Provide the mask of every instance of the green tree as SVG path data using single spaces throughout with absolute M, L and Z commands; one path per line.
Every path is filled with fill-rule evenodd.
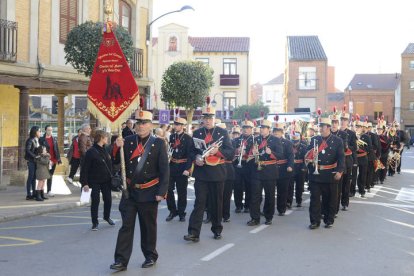
M 183 61 L 181 62 L 177 62 L 168 67 L 168 69 L 164 72 L 161 87 L 161 99 L 169 104 L 173 107 L 182 107 L 186 109 L 187 119 L 189 125 L 191 125 L 194 112 L 196 108 L 205 104 L 205 100 L 209 93 L 210 89 L 213 85 L 213 75 L 214 71 L 207 65 L 201 62 L 195 61 Z
M 245 116 L 245 113 L 248 112 L 251 119 L 257 118 L 261 117 L 261 113 L 263 112 L 265 116 L 269 113 L 269 108 L 266 106 L 261 102 L 257 102 L 251 105 L 243 105 L 236 107 L 233 114 L 233 118 L 237 120 L 244 120 Z
M 97 23 L 90 21 L 88 21 L 73 28 L 68 35 L 64 49 L 65 53 L 66 64 L 70 63 L 79 73 L 83 73 L 86 77 L 90 77 L 92 74 L 97 55 L 102 38 L 102 29 L 103 23 Z M 131 60 L 133 53 L 133 43 L 132 38 L 126 29 L 118 25 L 114 30 L 115 35 L 125 56 L 127 61 Z

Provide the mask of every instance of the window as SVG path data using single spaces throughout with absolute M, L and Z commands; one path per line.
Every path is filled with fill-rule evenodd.
M 207 65 L 209 65 L 209 58 L 195 58 L 195 60 L 203 63 Z
M 409 109 L 410 111 L 414 111 L 414 102 L 409 102 Z
M 311 112 L 314 112 L 316 109 L 316 98 L 299 98 L 299 108 L 309 108 Z
M 131 8 L 125 1 L 121 1 L 119 2 L 120 4 L 119 11 L 120 17 L 119 21 L 120 25 L 126 29 L 130 34 L 131 32 Z
M 414 69 L 414 60 L 411 60 L 409 63 L 409 69 Z
M 373 108 L 374 112 L 374 119 L 380 118 L 382 116 L 383 112 L 383 102 L 375 102 L 372 104 L 374 104 Z
M 299 72 L 298 89 L 301 90 L 316 90 L 316 67 L 299 67 Z
M 410 90 L 414 90 L 414 81 L 410 81 L 409 84 L 409 88 Z
M 237 59 L 235 58 L 224 58 L 223 61 L 223 74 L 226 75 L 236 75 L 237 73 Z
M 224 92 L 224 100 L 223 107 L 225 111 L 233 111 L 236 106 L 236 92 L 228 91 L 230 92 Z
M 60 25 L 60 29 L 59 42 L 65 44 L 66 42 L 67 36 L 70 31 L 77 25 L 78 9 L 77 0 L 60 0 L 60 19 L 59 21 Z
M 172 36 L 169 38 L 169 42 L 168 51 L 172 52 L 176 52 L 177 50 L 177 38 L 176 36 Z

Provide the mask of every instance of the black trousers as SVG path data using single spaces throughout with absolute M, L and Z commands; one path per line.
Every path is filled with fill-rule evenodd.
M 286 212 L 287 206 L 288 190 L 291 177 L 284 177 L 286 178 L 281 178 L 277 180 L 277 186 L 276 184 L 277 190 L 277 208 L 278 212 L 283 214 L 284 213 Z
M 125 265 L 128 265 L 130 257 L 132 252 L 135 226 L 137 214 L 139 221 L 141 237 L 141 249 L 146 260 L 149 259 L 156 261 L 158 258 L 158 254 L 156 250 L 157 232 L 157 221 L 158 203 L 157 201 L 147 202 L 137 202 L 131 198 L 127 199 L 123 198 L 121 200 L 124 213 L 122 226 L 119 231 L 117 241 L 114 257 L 116 262 L 120 262 Z
M 98 223 L 98 211 L 100 200 L 100 193 L 102 193 L 102 195 L 104 203 L 104 207 L 103 218 L 106 219 L 110 218 L 110 215 L 112 203 L 112 199 L 110 186 L 110 182 L 107 183 L 95 184 L 94 183 L 91 187 L 92 190 L 91 195 L 91 213 L 92 223 Z
M 180 175 L 182 176 L 171 176 L 169 180 L 169 184 L 167 196 L 167 205 L 170 212 L 178 214 L 181 217 L 185 217 L 186 213 L 185 212 L 187 204 L 187 195 L 188 177 L 184 175 Z M 176 205 L 174 193 L 175 188 L 177 189 L 177 193 L 178 197 L 177 201 L 177 205 Z M 178 210 L 177 208 L 178 205 Z
M 374 161 L 368 161 L 367 174 L 367 178 L 365 186 L 366 189 L 369 189 L 374 186 Z
M 264 180 L 252 179 L 251 183 L 252 185 L 252 195 L 250 205 L 250 214 L 251 218 L 257 221 L 260 221 L 260 206 L 262 199 L 262 191 L 264 190 L 265 194 L 265 198 L 263 210 L 264 215 L 267 220 L 272 220 L 274 215 L 275 209 L 275 194 L 276 180 Z
M 342 206 L 344 206 L 348 207 L 349 205 L 349 197 L 351 182 L 351 176 L 352 170 L 351 168 L 347 168 L 346 172 L 343 174 L 340 183 L 340 190 L 338 186 L 338 202 L 337 206 L 339 211 L 339 204 L 340 202 Z
M 365 190 L 367 178 L 367 165 L 358 165 L 358 180 L 357 178 L 358 192 L 362 195 L 366 194 L 365 193 Z
M 350 192 L 353 196 L 356 192 L 357 179 L 358 173 L 358 167 L 357 165 L 353 165 L 352 169 L 351 178 L 351 183 Z
M 198 180 L 196 179 L 194 184 L 195 192 L 195 199 L 194 208 L 190 216 L 188 229 L 188 233 L 194 235 L 198 237 L 200 235 L 203 217 L 207 204 L 207 200 L 211 201 L 210 202 L 209 206 L 209 211 L 212 224 L 211 229 L 212 233 L 221 233 L 223 228 L 222 224 L 223 206 L 223 196 L 224 182 L 210 182 Z
M 378 177 L 380 181 L 380 182 L 384 182 L 385 178 L 386 178 L 387 170 L 386 168 L 384 169 L 378 170 Z M 380 160 L 382 164 L 386 167 L 387 165 L 387 162 L 388 156 L 381 156 Z
M 68 177 L 72 179 L 73 179 L 80 165 L 80 159 L 78 158 L 72 158 L 70 163 L 71 167 L 70 172 Z
M 50 192 L 51 191 L 52 183 L 53 176 L 56 166 L 56 164 L 53 164 L 51 169 L 49 170 L 50 176 L 49 180 L 48 178 L 47 181 L 47 192 Z
M 230 218 L 230 214 L 231 196 L 232 196 L 234 180 L 226 180 L 224 184 L 223 197 L 223 219 L 228 219 Z
M 296 172 L 295 172 L 294 176 L 290 178 L 288 190 L 288 194 L 287 203 L 292 204 L 293 202 L 293 196 L 295 190 L 295 196 L 297 205 L 302 203 L 302 195 L 304 191 L 304 189 L 305 171 L 300 170 L 302 171 Z
M 310 194 L 311 192 L 310 201 L 310 205 L 309 210 L 310 220 L 311 224 L 320 224 L 321 218 L 321 209 L 324 213 L 324 222 L 332 224 L 334 223 L 334 217 L 336 213 L 337 203 L 337 196 L 338 182 L 333 181 L 329 183 L 325 183 L 310 181 Z M 321 201 L 321 196 L 322 198 L 322 204 Z
M 248 167 L 241 170 L 237 169 L 236 168 L 235 173 L 234 190 L 234 200 L 236 208 L 249 208 L 251 197 L 251 175 Z M 244 203 L 243 200 L 243 192 L 244 194 Z

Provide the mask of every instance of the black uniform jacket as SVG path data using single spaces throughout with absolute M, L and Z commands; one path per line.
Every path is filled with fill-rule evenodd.
M 265 161 L 263 162 L 272 161 L 276 161 L 283 157 L 283 147 L 281 139 L 271 135 L 264 137 L 260 135 L 255 139 L 255 143 L 257 143 L 259 151 L 259 162 Z M 279 178 L 279 173 L 278 166 L 275 162 L 275 164 L 265 165 L 261 165 L 261 170 L 258 170 L 259 167 L 258 164 L 254 164 L 252 172 L 253 178 L 261 180 L 275 180 Z M 266 147 L 268 147 L 272 150 L 270 155 L 266 153 Z
M 174 149 L 172 155 L 172 161 L 170 161 L 170 176 L 181 176 L 185 170 L 190 171 L 192 166 L 192 164 L 195 158 L 195 148 L 193 139 L 187 134 L 183 132 L 184 133 L 178 134 L 171 134 L 169 144 L 170 148 Z M 185 162 L 180 162 L 185 160 L 184 159 L 188 160 Z
M 279 178 L 287 178 L 292 176 L 293 172 L 288 172 L 286 168 L 291 167 L 293 171 L 294 167 L 294 161 L 293 144 L 291 141 L 284 138 L 282 138 L 281 141 L 283 148 L 283 152 L 281 156 L 276 156 L 278 160 L 279 174 Z
M 379 135 L 379 137 L 381 148 L 381 158 L 387 158 L 390 148 L 390 142 L 391 142 L 390 138 L 386 135 Z
M 356 133 L 348 128 L 344 130 L 348 135 L 348 147 L 352 152 L 352 158 L 353 164 L 357 165 L 357 146 L 356 142 L 357 140 Z
M 193 132 L 193 137 L 204 140 L 206 143 L 207 148 L 222 137 L 223 142 L 221 146 L 215 156 L 222 159 L 228 160 L 232 160 L 234 154 L 234 150 L 227 132 L 227 130 L 217 127 L 210 129 L 203 127 L 198 129 Z M 209 165 L 206 163 L 202 166 L 194 165 L 194 171 L 193 176 L 198 180 L 209 182 L 225 182 L 227 175 L 226 165 L 223 161 L 222 163 L 215 166 Z M 202 154 L 202 149 L 196 149 L 197 154 Z
M 309 180 L 312 181 L 324 183 L 332 183 L 334 174 L 337 172 L 343 173 L 345 168 L 345 161 L 344 148 L 342 139 L 331 134 L 327 138 L 323 138 L 320 135 L 312 137 L 311 143 L 308 147 L 308 151 L 314 148 L 314 141 L 315 139 L 319 149 L 318 158 L 318 165 L 323 166 L 331 165 L 336 163 L 336 167 L 329 169 L 318 169 L 319 174 L 314 174 L 315 168 L 314 164 L 309 164 Z M 323 141 L 324 139 L 327 146 L 325 148 L 321 147 Z
M 306 168 L 304 161 L 304 157 L 307 151 L 307 146 L 305 142 L 299 141 L 300 142 L 293 143 L 294 164 L 294 173 L 297 174 L 302 173 Z
M 80 182 L 83 186 L 87 185 L 91 187 L 95 184 L 109 183 L 111 179 L 112 173 L 112 167 L 111 156 L 109 155 L 104 147 L 102 147 L 95 143 L 86 153 L 80 175 Z
M 367 144 L 359 146 L 358 147 L 357 151 L 358 165 L 368 165 L 368 154 L 371 152 L 372 148 L 371 138 L 366 134 L 362 134 L 359 139 L 363 141 Z
M 148 141 L 149 135 L 142 140 L 138 135 L 134 134 L 125 138 L 124 147 L 124 152 L 126 172 L 127 182 L 130 182 L 133 176 L 135 170 L 138 165 L 138 158 L 141 162 L 146 161 L 140 173 L 137 178 L 139 183 L 129 183 L 128 186 L 131 198 L 138 202 L 147 202 L 156 201 L 155 196 L 165 196 L 168 190 L 169 176 L 169 168 L 167 151 L 165 141 L 159 138 L 155 138 L 154 142 L 150 147 L 150 151 L 146 160 L 140 159 L 144 151 L 143 149 L 145 144 Z M 134 184 L 144 184 L 153 180 L 159 178 L 159 183 L 149 188 L 141 189 L 135 188 Z M 114 163 L 117 164 L 120 162 L 120 152 L 116 146 L 113 151 Z
M 351 170 L 353 165 L 353 161 L 352 154 L 351 154 L 352 150 L 349 147 L 349 136 L 347 132 L 346 131 L 338 130 L 336 132 L 332 131 L 331 132 L 333 135 L 337 136 L 342 139 L 344 147 L 345 159 L 346 170 Z M 347 152 L 351 153 L 350 154 L 350 155 L 347 155 Z
M 378 155 L 379 151 L 380 153 L 380 148 L 378 136 L 377 134 L 370 132 L 365 133 L 370 137 L 372 145 L 372 146 L 371 150 L 368 156 L 369 161 L 373 161 L 377 159 Z

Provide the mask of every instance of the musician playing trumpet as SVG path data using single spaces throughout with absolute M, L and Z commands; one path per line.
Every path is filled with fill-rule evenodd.
M 265 190 L 265 198 L 263 211 L 266 225 L 272 225 L 273 216 L 275 211 L 275 188 L 278 175 L 277 157 L 283 153 L 283 147 L 282 149 L 281 139 L 273 136 L 270 133 L 271 122 L 267 120 L 261 120 L 260 131 L 261 135 L 255 139 L 255 147 L 252 152 L 255 157 L 256 155 L 256 163 L 252 170 L 252 178 L 251 182 L 252 188 L 252 196 L 250 206 L 250 212 L 251 220 L 247 222 L 247 226 L 254 226 L 260 224 L 260 205 L 262 198 L 262 191 Z
M 337 193 L 338 187 L 337 183 L 341 178 L 345 168 L 344 148 L 342 139 L 336 136 L 331 134 L 331 121 L 329 117 L 319 117 L 319 129 L 320 135 L 313 137 L 308 148 L 308 152 L 305 157 L 308 162 L 309 173 L 310 197 L 310 205 L 309 209 L 310 217 L 309 229 L 315 229 L 320 226 L 321 216 L 321 196 L 323 204 L 325 228 L 331 228 L 334 222 L 337 206 Z M 314 173 L 317 167 L 318 174 Z M 317 164 L 314 164 L 314 160 L 317 160 Z M 317 155 L 316 159 L 313 154 Z
M 361 197 L 361 198 L 365 198 L 365 189 L 367 181 L 368 171 L 367 172 L 368 166 L 368 155 L 372 148 L 371 138 L 366 134 L 367 128 L 367 122 L 362 122 L 357 114 L 356 116 L 355 127 L 357 139 L 357 154 L 358 172 L 358 176 L 357 181 L 358 191 Z M 355 187 L 352 188 L 355 190 Z
M 379 138 L 381 150 L 381 154 L 380 159 L 379 159 L 383 166 L 387 165 L 388 154 L 390 149 L 390 140 L 388 136 L 386 134 L 386 121 L 382 119 L 378 122 L 376 129 Z M 378 171 L 378 175 L 380 182 L 382 185 L 386 177 L 386 173 L 387 171 L 386 167 L 384 168 L 380 168 Z
M 201 148 L 196 156 L 193 176 L 195 177 L 195 181 L 194 185 L 196 197 L 194 207 L 189 220 L 188 234 L 184 236 L 184 240 L 194 242 L 198 242 L 202 224 L 203 216 L 207 201 L 207 195 L 210 201 L 209 208 L 212 223 L 211 230 L 214 235 L 214 239 L 222 239 L 221 233 L 223 229 L 222 222 L 223 192 L 226 176 L 226 169 L 225 160 L 231 160 L 234 156 L 234 150 L 230 141 L 227 130 L 215 126 L 215 109 L 210 104 L 210 98 L 207 96 L 207 105 L 202 109 L 202 113 L 204 126 L 198 129 L 193 132 L 193 138 L 202 139 L 208 148 L 202 152 Z

